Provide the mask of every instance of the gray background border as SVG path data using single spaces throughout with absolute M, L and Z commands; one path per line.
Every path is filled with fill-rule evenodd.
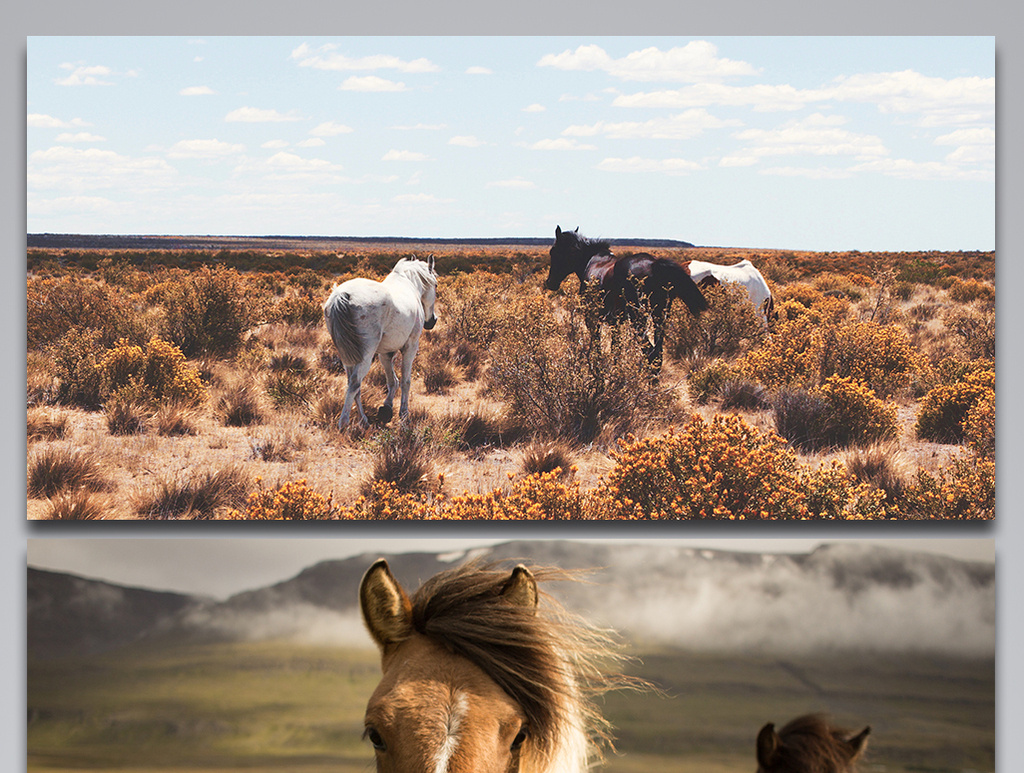
M 25 566 L 27 537 L 234 537 L 475 536 L 509 538 L 578 536 L 578 525 L 427 524 L 412 526 L 322 524 L 300 530 L 273 524 L 79 524 L 28 524 L 25 520 L 24 348 L 25 150 L 25 37 L 29 35 L 214 35 L 303 34 L 328 30 L 340 35 L 563 34 L 671 34 L 690 37 L 714 34 L 996 35 L 997 68 L 997 159 L 998 391 L 999 504 L 996 524 L 744 524 L 675 524 L 587 525 L 587 536 L 664 536 L 867 538 L 995 538 L 998 561 L 998 676 L 997 763 L 1000 771 L 1024 770 L 1024 748 L 1011 731 L 1024 725 L 1024 667 L 1020 660 L 1021 607 L 1016 592 L 1024 592 L 1024 564 L 1016 559 L 1024 544 L 1020 482 L 1022 414 L 1019 401 L 1021 344 L 1017 336 L 1024 307 L 1013 294 L 1024 287 L 1021 258 L 1009 251 L 1022 242 L 1020 152 L 1015 133 L 1003 131 L 1021 125 L 1022 10 L 1006 0 L 957 3 L 946 0 L 871 0 L 842 4 L 790 0 L 768 3 L 747 0 L 686 5 L 668 0 L 611 3 L 606 0 L 556 4 L 536 0 L 496 3 L 449 0 L 360 3 L 314 0 L 296 2 L 192 0 L 155 4 L 124 0 L 36 0 L 4 8 L 2 80 L 3 96 L 2 213 L 4 258 L 0 265 L 0 364 L 7 375 L 0 383 L 0 420 L 5 440 L 0 447 L 0 477 L 6 513 L 0 525 L 0 614 L 6 623 L 0 636 L 0 653 L 10 665 L 0 678 L 5 698 L 3 730 L 8 765 L 25 767 Z

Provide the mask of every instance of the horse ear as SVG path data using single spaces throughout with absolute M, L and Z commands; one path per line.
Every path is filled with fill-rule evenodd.
M 845 742 L 845 744 L 850 755 L 850 759 L 854 759 L 864 751 L 867 745 L 868 736 L 871 729 L 869 725 L 857 735 Z
M 561 235 L 562 232 L 559 225 L 556 225 L 556 230 L 555 232 L 556 238 Z
M 429 270 L 433 273 L 435 269 L 435 257 L 432 253 L 428 257 L 428 266 Z
M 577 226 L 574 232 L 578 234 L 579 228 L 579 226 Z
M 501 595 L 508 601 L 514 605 L 530 609 L 536 609 L 538 602 L 538 593 L 536 580 L 530 571 L 521 563 L 514 568 L 509 578 L 501 589 Z
M 767 768 L 774 764 L 780 743 L 780 739 L 774 728 L 773 723 L 768 723 L 759 730 L 756 743 L 757 755 L 758 764 L 763 768 Z
M 364 621 L 370 634 L 382 651 L 407 639 L 412 634 L 412 606 L 408 597 L 392 574 L 386 560 L 380 558 L 368 569 L 361 582 L 359 592 L 360 606 Z

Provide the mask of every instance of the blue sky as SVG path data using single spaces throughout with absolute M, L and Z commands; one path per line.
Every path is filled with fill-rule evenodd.
M 593 236 L 681 239 L 702 245 L 823 250 L 989 250 L 995 247 L 995 40 L 990 37 L 835 38 L 375 37 L 75 37 L 28 37 L 27 100 L 27 232 L 78 233 L 475 237 L 550 236 L 556 224 Z

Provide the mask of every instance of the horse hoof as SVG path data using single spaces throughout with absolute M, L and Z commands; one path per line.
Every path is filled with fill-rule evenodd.
M 378 409 L 377 416 L 377 421 L 381 424 L 387 424 L 393 417 L 393 408 L 387 405 L 383 405 Z

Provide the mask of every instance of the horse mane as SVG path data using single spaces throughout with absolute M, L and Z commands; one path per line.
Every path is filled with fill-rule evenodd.
M 542 603 L 535 609 L 509 604 L 501 595 L 509 573 L 498 569 L 498 564 L 474 560 L 429 579 L 412 597 L 412 622 L 415 630 L 437 641 L 476 664 L 523 708 L 533 741 L 543 755 L 551 760 L 575 743 L 579 748 L 567 752 L 581 758 L 577 764 L 585 768 L 588 749 L 571 735 L 584 736 L 598 754 L 611 745 L 610 727 L 594 703 L 592 697 L 618 687 L 638 687 L 641 682 L 608 671 L 608 666 L 623 660 L 610 633 L 596 628 L 565 609 L 546 594 L 541 592 Z M 558 568 L 530 568 L 537 581 L 577 579 L 575 575 Z
M 799 760 L 799 767 L 784 765 L 781 757 L 779 767 L 783 770 L 831 771 L 841 771 L 852 770 L 852 761 L 844 743 L 851 733 L 832 725 L 823 714 L 808 714 L 792 720 L 778 731 L 786 761 Z
M 575 242 L 574 249 L 586 252 L 590 256 L 602 254 L 611 254 L 611 246 L 609 241 L 605 240 L 595 239 L 584 236 L 575 231 L 563 231 L 562 236 L 571 235 Z

